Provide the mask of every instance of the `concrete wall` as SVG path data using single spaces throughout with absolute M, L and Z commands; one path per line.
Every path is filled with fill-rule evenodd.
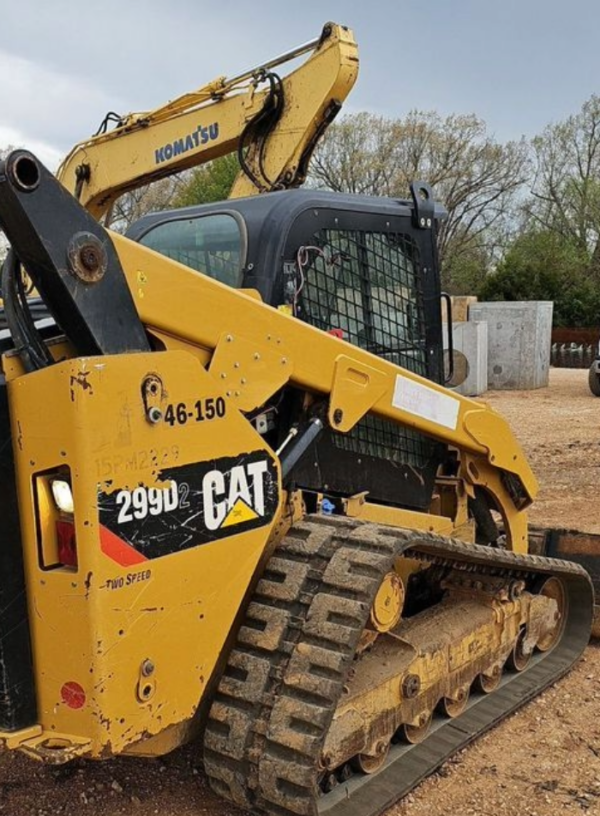
M 548 386 L 550 357 L 553 303 L 545 301 L 527 301 L 523 302 L 490 302 L 473 304 L 470 308 L 470 320 L 488 322 L 488 380 L 489 388 L 495 390 L 527 390 Z

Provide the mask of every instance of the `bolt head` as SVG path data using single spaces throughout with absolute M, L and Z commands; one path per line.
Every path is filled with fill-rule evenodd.
M 106 250 L 101 240 L 93 234 L 88 232 L 79 232 L 72 237 L 69 243 L 67 252 L 70 272 L 81 281 L 88 284 L 97 283 L 105 275 L 108 265 L 108 258 Z
M 407 699 L 411 699 L 415 697 L 419 694 L 421 685 L 420 677 L 415 674 L 409 674 L 403 679 L 401 688 L 403 697 Z
M 153 406 L 148 409 L 147 415 L 148 421 L 153 424 L 159 423 L 162 419 L 162 411 L 157 406 Z
M 146 659 L 142 664 L 141 671 L 142 675 L 146 677 L 152 675 L 155 669 L 155 666 L 152 660 Z

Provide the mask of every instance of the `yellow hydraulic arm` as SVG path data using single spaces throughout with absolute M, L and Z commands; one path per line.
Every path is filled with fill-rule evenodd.
M 114 130 L 102 132 L 76 145 L 61 164 L 57 174 L 60 181 L 97 218 L 102 217 L 123 193 L 238 150 L 242 168 L 231 192 L 231 198 L 300 185 L 304 179 L 309 158 L 318 140 L 354 85 L 358 70 L 358 50 L 352 31 L 330 22 L 318 38 L 230 79 L 222 77 L 153 111 L 131 114 L 119 119 Z M 282 79 L 272 69 L 305 54 L 310 56 L 298 67 Z

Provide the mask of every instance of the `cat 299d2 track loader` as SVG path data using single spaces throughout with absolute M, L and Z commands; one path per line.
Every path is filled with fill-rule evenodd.
M 13 246 L 3 294 L 10 337 L 1 341 L 3 379 L 0 387 L 2 548 L 0 552 L 0 737 L 6 747 L 52 763 L 122 754 L 157 756 L 195 738 L 213 788 L 242 807 L 277 814 L 378 814 L 451 754 L 562 675 L 580 654 L 589 636 L 594 594 L 587 574 L 576 565 L 528 554 L 527 510 L 538 486 L 506 422 L 488 407 L 444 390 L 435 223 L 444 215 L 426 184 L 417 183 L 409 202 L 303 191 L 283 191 L 144 218 L 124 237 L 106 231 L 94 218 L 108 205 L 115 177 L 103 188 L 102 166 L 79 156 L 64 176 L 89 212 L 28 152 L 16 150 L 0 166 L 0 224 Z M 39 334 L 19 285 L 18 264 L 26 269 L 54 320 Z M 136 181 L 124 163 L 123 191 Z M 493 511 L 503 517 L 500 537 Z
M 576 564 L 528 555 L 526 510 L 536 492 L 536 482 L 505 421 L 485 405 L 452 394 L 439 385 L 442 349 L 434 226 L 441 214 L 425 184 L 415 186 L 412 202 L 286 190 L 145 220 L 132 241 L 102 228 L 30 153 L 16 150 L 0 166 L 0 223 L 56 322 L 54 336 L 39 336 L 22 301 L 8 294 L 7 313 L 14 345 L 5 344 L 1 406 L 2 549 L 0 559 L 0 737 L 6 746 L 55 764 L 78 756 L 159 755 L 195 737 L 213 787 L 238 805 L 271 813 L 379 813 L 451 754 L 564 673 L 588 643 L 593 602 L 590 579 Z M 490 508 L 503 517 L 505 538 L 499 541 Z M 206 273 L 190 268 L 200 257 Z

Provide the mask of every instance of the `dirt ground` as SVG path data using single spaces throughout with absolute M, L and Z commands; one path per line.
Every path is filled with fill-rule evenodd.
M 570 675 L 449 762 L 388 813 L 392 816 L 548 816 L 583 814 L 600 816 L 600 646 L 592 645 Z M 199 750 L 189 747 L 161 760 L 118 759 L 101 764 L 79 763 L 59 768 L 45 767 L 16 754 L 0 755 L 0 813 L 10 816 L 102 816 L 159 814 L 163 816 L 241 816 L 241 812 L 221 802 L 211 793 L 201 771 Z M 521 441 L 541 484 L 540 496 L 530 517 L 536 524 L 600 532 L 600 514 L 597 510 L 595 491 L 600 473 L 600 401 L 588 394 L 586 371 L 552 370 L 550 388 L 532 392 L 495 392 L 485 396 L 492 406 L 506 416 Z
M 522 445 L 540 484 L 540 491 L 530 513 L 530 519 L 533 524 L 548 527 L 572 528 L 592 533 L 600 533 L 600 514 L 597 510 L 595 490 L 600 472 L 600 399 L 592 397 L 587 384 L 588 370 L 552 369 L 550 373 L 550 387 L 533 391 L 517 392 L 487 392 L 484 400 L 505 416 Z

